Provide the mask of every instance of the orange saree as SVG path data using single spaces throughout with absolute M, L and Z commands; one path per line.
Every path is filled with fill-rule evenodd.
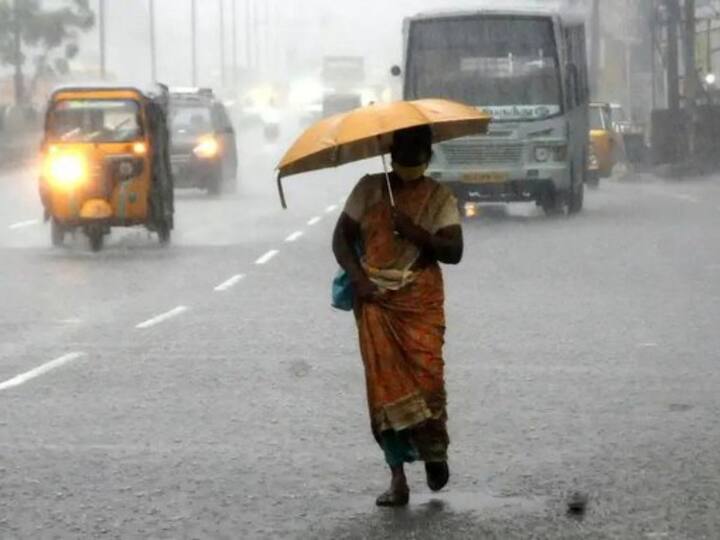
M 361 224 L 365 255 L 362 262 L 370 278 L 384 291 L 377 300 L 361 304 L 356 311 L 361 352 L 365 370 L 369 411 L 373 433 L 382 447 L 388 433 L 401 433 L 409 439 L 414 456 L 426 461 L 446 461 L 449 441 L 446 428 L 447 419 L 444 374 L 443 348 L 445 327 L 443 278 L 440 266 L 436 262 L 416 268 L 414 264 L 419 254 L 413 246 L 395 236 L 389 205 L 384 198 L 366 209 Z M 414 188 L 396 193 L 396 204 L 400 210 L 416 219 L 416 223 L 432 231 L 433 216 L 447 203 L 448 193 L 431 180 L 427 179 Z M 394 277 L 399 287 L 387 286 L 387 276 Z

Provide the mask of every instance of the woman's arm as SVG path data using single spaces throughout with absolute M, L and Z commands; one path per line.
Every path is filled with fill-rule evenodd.
M 432 234 L 416 224 L 405 214 L 395 209 L 393 213 L 393 218 L 397 232 L 403 237 L 410 241 L 422 250 L 424 255 L 432 259 L 445 264 L 459 264 L 463 258 L 464 244 L 462 229 L 460 225 L 452 225 L 439 230 L 436 234 Z
M 356 295 L 362 300 L 366 300 L 376 295 L 379 291 L 377 287 L 370 281 L 360 263 L 355 247 L 360 243 L 361 237 L 360 225 L 343 212 L 338 220 L 334 231 L 332 244 L 333 252 L 338 263 L 348 274 L 355 287 Z

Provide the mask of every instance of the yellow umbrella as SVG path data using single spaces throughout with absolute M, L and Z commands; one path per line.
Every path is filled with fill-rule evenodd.
M 390 151 L 394 131 L 424 125 L 431 126 L 433 133 L 433 144 L 466 136 L 486 133 L 491 117 L 474 107 L 457 102 L 440 99 L 422 100 L 375 104 L 321 120 L 306 130 L 289 149 L 278 165 L 278 187 L 283 208 L 287 208 L 281 179 L 291 175 L 333 167 L 377 156 L 383 156 Z

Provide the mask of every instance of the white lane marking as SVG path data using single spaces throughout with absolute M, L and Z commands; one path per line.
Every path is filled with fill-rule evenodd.
M 313 226 L 320 222 L 322 218 L 318 216 L 315 216 L 309 220 L 307 224 L 310 226 Z
M 336 205 L 331 205 L 326 208 L 326 213 L 333 213 L 339 207 Z
M 39 224 L 39 220 L 35 219 L 31 220 L 28 220 L 15 223 L 9 226 L 9 229 L 14 230 L 15 230 L 32 226 Z
M 230 278 L 216 287 L 215 286 L 214 291 L 219 292 L 223 292 L 228 290 L 238 284 L 242 280 L 244 279 L 245 275 L 243 274 L 239 274 Z
M 691 195 L 687 194 L 671 194 L 670 196 L 679 200 L 694 203 L 696 204 L 700 202 L 697 198 Z
M 189 308 L 185 306 L 179 306 L 165 313 L 159 315 L 141 323 L 135 326 L 138 329 L 146 329 L 155 326 L 172 318 L 180 315 L 189 310 Z
M 285 240 L 286 243 L 290 243 L 294 242 L 304 235 L 302 234 L 305 234 L 301 231 L 296 231 L 288 236 Z
M 79 352 L 74 352 L 65 355 L 40 366 L 27 372 L 21 374 L 0 384 L 0 391 L 19 386 L 31 380 L 60 367 L 70 362 L 77 360 L 86 354 Z
M 645 342 L 647 343 L 642 343 L 638 344 L 638 347 L 641 348 L 655 348 L 659 346 L 657 343 L 653 342 Z
M 276 256 L 279 252 L 278 250 L 270 250 L 258 259 L 256 260 L 255 264 L 258 265 L 263 265 L 267 263 Z

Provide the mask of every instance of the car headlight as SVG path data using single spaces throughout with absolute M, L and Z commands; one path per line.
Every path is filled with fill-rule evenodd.
M 194 154 L 199 158 L 204 159 L 210 159 L 216 157 L 218 154 L 220 149 L 219 144 L 216 138 L 212 136 L 208 136 L 200 139 L 197 145 L 193 150 Z
M 49 158 L 46 172 L 49 179 L 55 186 L 65 188 L 71 188 L 75 187 L 87 179 L 87 168 L 85 160 L 81 156 L 75 155 L 54 155 Z

